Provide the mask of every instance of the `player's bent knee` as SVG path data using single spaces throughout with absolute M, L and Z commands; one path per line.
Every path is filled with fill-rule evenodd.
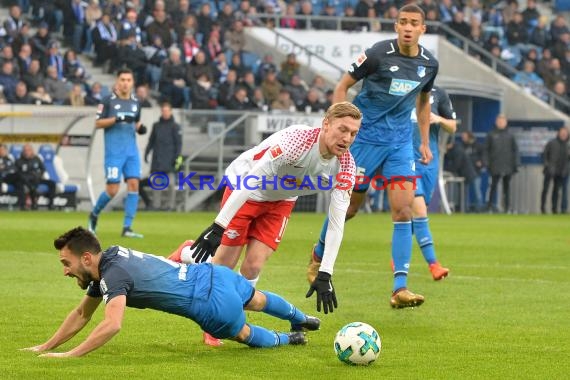
M 251 329 L 250 329 L 249 325 L 245 324 L 244 325 L 240 331 L 237 336 L 233 337 L 232 339 L 237 341 L 241 343 L 245 343 L 249 337 L 251 333 Z
M 400 222 L 409 221 L 412 219 L 412 210 L 410 207 L 406 206 L 400 209 L 394 209 L 392 212 L 392 216 L 394 221 Z
M 256 290 L 253 296 L 249 302 L 244 306 L 245 309 L 251 311 L 260 311 L 264 309 L 266 305 L 267 301 L 266 295 L 263 292 Z

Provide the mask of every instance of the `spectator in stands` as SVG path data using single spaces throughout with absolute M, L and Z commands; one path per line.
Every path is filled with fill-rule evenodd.
M 17 173 L 17 168 L 13 159 L 8 152 L 7 146 L 0 142 L 0 193 L 8 193 L 8 185 L 13 186 L 13 189 L 17 197 L 17 205 L 21 210 L 24 209 L 24 199 L 21 187 L 22 186 Z
M 104 97 L 102 91 L 103 91 L 101 82 L 94 82 L 89 89 L 88 93 L 85 97 L 85 105 L 90 106 L 97 105 L 101 103 Z
M 306 94 L 305 99 L 301 103 L 297 105 L 297 110 L 301 112 L 310 113 L 321 113 L 326 111 L 325 105 L 326 104 L 319 99 L 319 94 L 317 90 L 312 87 Z
M 500 208 L 494 203 L 496 198 L 499 181 L 502 181 L 503 201 L 503 212 L 510 212 L 510 183 L 512 175 L 518 171 L 519 162 L 518 147 L 514 136 L 507 129 L 507 117 L 503 114 L 499 114 L 496 118 L 494 129 L 488 133 L 485 145 L 485 163 L 489 170 L 491 177 L 491 188 L 487 204 L 489 211 L 498 211 Z
M 227 1 L 223 4 L 221 12 L 218 14 L 218 18 L 217 20 L 221 27 L 224 32 L 230 29 L 235 21 L 234 10 L 234 6 L 231 1 Z
M 443 0 L 439 2 L 439 9 L 440 21 L 447 24 L 451 23 L 454 19 L 455 15 L 458 11 L 457 7 L 453 4 L 452 0 Z
M 547 87 L 552 90 L 555 83 L 559 81 L 567 82 L 569 78 L 567 76 L 562 70 L 560 63 L 560 60 L 556 58 L 551 58 L 550 63 L 548 71 L 544 73 L 544 79 Z
M 541 57 L 536 66 L 536 69 L 537 73 L 546 81 L 544 82 L 548 84 L 547 78 L 547 74 L 550 69 L 551 62 L 552 58 L 551 50 L 548 48 L 542 49 L 542 53 Z
M 215 78 L 213 65 L 207 61 L 205 51 L 199 50 L 192 61 L 188 66 L 186 79 L 188 83 L 192 83 L 196 81 L 201 75 L 205 74 L 207 77 L 209 82 L 213 84 L 214 76 Z
M 516 12 L 513 17 L 511 21 L 507 24 L 506 29 L 506 38 L 509 46 L 515 46 L 528 43 L 529 38 L 527 29 L 524 23 L 523 17 L 520 12 Z
M 570 32 L 565 32 L 560 35 L 558 40 L 553 43 L 552 48 L 552 53 L 554 57 L 559 59 L 561 60 L 565 60 L 565 57 L 566 53 L 570 48 Z
M 27 72 L 32 60 L 32 50 L 30 45 L 26 43 L 21 46 L 21 47 L 16 59 L 18 66 L 18 72 L 21 76 Z
M 284 85 L 291 83 L 291 78 L 295 75 L 300 75 L 300 65 L 297 61 L 295 53 L 289 53 L 286 58 L 286 60 L 281 63 L 281 70 L 278 76 L 278 80 Z
M 104 9 L 104 12 L 109 14 L 113 23 L 119 23 L 122 19 L 126 12 L 126 10 L 122 0 L 106 0 L 105 3 L 106 5 Z
M 176 180 L 174 175 L 176 162 L 181 153 L 182 143 L 182 131 L 180 125 L 176 122 L 172 113 L 172 106 L 167 102 L 161 103 L 161 115 L 158 121 L 153 124 L 151 133 L 145 151 L 144 157 L 145 163 L 148 163 L 149 154 L 152 152 L 150 171 L 152 173 L 162 172 L 168 174 L 171 184 L 168 188 L 169 195 L 166 210 L 174 210 L 175 204 L 175 186 Z M 152 209 L 161 209 L 161 201 L 162 191 L 152 191 Z M 148 210 L 151 206 L 143 187 L 148 184 L 148 180 L 142 180 L 139 188 L 139 192 Z
M 32 59 L 30 63 L 27 71 L 22 75 L 22 79 L 26 84 L 30 91 L 35 91 L 37 87 L 43 85 L 45 78 L 44 74 L 40 70 L 40 63 L 38 59 Z
M 539 24 L 540 14 L 536 7 L 536 0 L 527 0 L 527 7 L 522 13 L 524 24 L 529 32 L 531 31 Z
M 246 89 L 248 99 L 252 99 L 253 98 L 254 92 L 257 87 L 255 81 L 255 77 L 252 71 L 247 71 L 242 79 L 240 83 L 240 86 Z
M 48 24 L 45 22 L 41 22 L 38 27 L 36 34 L 30 39 L 30 43 L 32 48 L 32 52 L 33 56 L 39 59 L 41 64 L 41 68 L 47 68 L 47 63 L 46 61 L 47 57 L 48 45 L 51 38 L 49 34 L 48 28 Z
M 212 30 L 213 25 L 215 21 L 212 17 L 212 13 L 211 6 L 209 2 L 205 2 L 200 6 L 200 10 L 196 18 L 198 26 L 197 31 L 201 37 L 197 39 L 202 43 L 205 43 Z
M 542 214 L 546 214 L 546 200 L 551 181 L 554 183 L 551 198 L 551 209 L 553 214 L 562 213 L 566 213 L 568 208 L 568 180 L 570 161 L 570 148 L 568 144 L 569 136 L 569 132 L 567 127 L 562 127 L 558 130 L 556 138 L 549 141 L 546 145 L 543 153 L 544 173 L 543 189 L 541 195 L 541 210 Z M 558 201 L 561 192 L 561 201 L 560 210 Z
M 38 85 L 34 90 L 29 92 L 29 94 L 31 98 L 33 103 L 37 105 L 51 105 L 53 104 L 53 100 L 50 95 L 46 92 L 45 87 L 42 85 Z
M 277 75 L 275 70 L 269 70 L 266 75 L 265 79 L 261 82 L 261 87 L 264 97 L 269 105 L 278 99 L 279 94 L 283 86 L 277 79 Z
M 197 27 L 196 15 L 190 14 L 184 18 L 182 23 L 175 26 L 175 32 L 177 36 L 177 44 L 181 44 L 187 32 L 189 33 L 189 35 L 195 36 L 196 32 L 198 34 Z M 196 45 L 200 46 L 199 45 L 196 41 Z
M 266 76 L 269 71 L 277 71 L 277 67 L 273 61 L 273 55 L 271 54 L 265 54 L 262 59 L 261 63 L 259 64 L 258 69 L 256 75 L 256 82 L 260 84 L 264 80 Z
M 21 8 L 17 5 L 11 5 L 9 9 L 9 15 L 7 20 L 3 24 L 4 29 L 6 33 L 4 37 L 5 43 L 12 44 L 13 40 L 18 34 L 20 30 L 23 26 L 24 22 L 23 18 L 21 14 Z
M 48 189 L 47 196 L 49 201 L 48 206 L 49 209 L 53 209 L 53 200 L 55 193 L 55 183 L 47 178 L 46 180 L 47 174 L 43 162 L 35 153 L 32 145 L 28 143 L 24 145 L 22 154 L 16 162 L 17 171 L 20 182 L 22 186 L 22 193 L 23 193 L 26 188 L 29 193 L 31 201 L 31 207 L 33 211 L 37 209 L 38 194 L 37 192 L 39 185 L 46 185 Z M 21 194 L 21 199 L 24 199 L 24 194 Z
M 118 36 L 117 31 L 114 25 L 111 21 L 111 17 L 108 13 L 104 13 L 100 21 L 98 21 L 93 33 L 93 40 L 96 57 L 95 61 L 95 65 L 102 65 L 107 62 L 109 62 L 109 69 L 106 71 L 113 72 L 116 66 L 115 57 L 117 56 L 118 48 L 117 42 L 118 40 Z
M 512 78 L 514 82 L 523 87 L 526 92 L 530 93 L 544 101 L 548 100 L 547 94 L 546 94 L 543 80 L 536 74 L 535 70 L 535 66 L 533 62 L 529 60 L 525 60 L 523 67 L 523 71 L 517 72 L 513 78 Z
M 307 95 L 307 90 L 305 85 L 302 81 L 300 75 L 292 75 L 290 83 L 285 85 L 284 88 L 289 92 L 292 99 L 296 107 L 300 106 L 304 102 Z
M 134 31 L 131 31 L 131 34 L 122 43 L 118 49 L 118 53 L 117 62 L 118 66 L 129 68 L 133 73 L 136 84 L 146 83 L 147 61 L 146 54 L 139 46 L 136 40 L 136 35 Z
M 99 4 L 99 0 L 90 0 L 86 9 L 85 10 L 85 21 L 86 25 L 85 32 L 85 36 L 84 53 L 91 54 L 93 47 L 93 33 L 99 19 L 101 19 L 103 14 L 102 10 Z
M 295 18 L 296 14 L 295 4 L 290 3 L 286 5 L 285 15 L 280 20 L 280 27 L 282 28 L 293 29 L 297 29 L 297 19 Z
M 554 85 L 552 89 L 554 93 L 567 101 L 569 96 L 566 85 L 565 81 L 557 81 Z M 570 107 L 561 101 L 555 98 L 554 103 L 555 108 L 569 116 L 570 114 Z
M 458 33 L 462 37 L 466 38 L 470 38 L 471 30 L 471 26 L 464 21 L 464 15 L 462 11 L 457 11 L 454 15 L 452 21 L 448 23 L 449 28 Z M 458 38 L 454 36 L 450 36 L 448 40 L 458 47 L 462 47 L 463 45 L 462 41 Z
M 221 83 L 225 82 L 230 69 L 227 62 L 227 58 L 224 52 L 220 52 L 216 58 L 213 62 L 214 68 L 214 76 L 215 74 L 214 82 Z
M 194 36 L 195 32 L 190 29 L 186 29 L 184 36 L 181 43 L 180 47 L 182 54 L 182 60 L 187 64 L 193 61 L 195 56 L 200 50 L 200 46 L 196 40 Z
M 232 29 L 226 31 L 224 35 L 224 41 L 226 49 L 232 50 L 233 55 L 240 54 L 244 49 L 246 45 L 246 40 L 245 36 L 244 25 L 241 20 L 235 20 Z
M 61 105 L 67 99 L 69 90 L 66 84 L 62 81 L 58 79 L 57 74 L 57 69 L 53 66 L 48 66 L 47 71 L 47 75 L 44 81 L 44 85 L 46 92 L 50 95 L 53 100 L 54 104 Z
M 33 99 L 29 96 L 26 84 L 22 81 L 19 81 L 16 86 L 14 96 L 12 99 L 8 98 L 8 102 L 14 104 L 23 104 L 25 105 L 34 104 Z
M 229 101 L 233 95 L 238 85 L 237 80 L 237 75 L 235 70 L 229 69 L 226 79 L 219 87 L 218 98 L 218 104 L 223 107 L 227 107 Z
M 474 24 L 481 25 L 483 21 L 484 12 L 479 0 L 468 0 L 463 10 L 465 16 L 465 20 L 469 20 L 472 26 Z
M 79 83 L 86 84 L 86 81 L 89 77 L 85 69 L 77 57 L 75 51 L 70 49 L 66 51 L 63 61 L 63 77 L 68 81 L 75 83 Z
M 325 5 L 323 10 L 320 16 L 331 17 L 331 19 L 327 19 L 315 21 L 314 25 L 316 29 L 327 30 L 337 30 L 337 22 L 336 18 L 337 16 L 335 7 L 333 3 L 329 1 Z
M 176 47 L 171 47 L 169 50 L 169 56 L 168 60 L 164 61 L 162 68 L 161 77 L 159 84 L 159 91 L 163 97 L 165 99 L 169 100 L 174 108 L 178 108 L 182 107 L 187 108 L 190 102 L 190 93 L 186 81 L 186 67 L 181 60 L 181 51 Z
M 207 57 L 209 62 L 214 61 L 219 54 L 223 52 L 222 46 L 220 42 L 220 35 L 218 30 L 212 30 L 208 38 L 206 46 Z
M 295 105 L 289 93 L 286 89 L 282 88 L 280 91 L 277 99 L 271 103 L 271 109 L 274 110 L 286 111 L 295 112 Z
M 524 70 L 524 66 L 527 61 L 531 61 L 534 65 L 534 72 L 538 73 L 536 69 L 536 67 L 538 63 L 538 53 L 536 49 L 537 48 L 530 48 L 526 53 L 524 57 L 521 61 L 519 65 L 517 66 L 517 70 Z
M 18 59 L 14 56 L 12 46 L 10 45 L 5 45 L 2 47 L 2 51 L 0 55 L 0 61 L 5 62 L 3 61 L 8 61 L 12 62 L 13 66 L 12 67 L 13 72 L 12 70 L 14 76 L 18 77 L 20 76 L 20 72 L 19 68 Z
M 567 25 L 566 20 L 563 14 L 557 14 L 551 24 L 550 29 L 550 39 L 553 44 L 559 40 L 560 36 L 564 33 L 570 32 L 570 30 Z
M 241 1 L 238 8 L 235 12 L 234 15 L 236 20 L 241 20 L 244 24 L 244 26 L 251 26 L 253 25 L 252 21 L 248 18 L 250 14 L 252 6 L 251 5 L 249 0 L 241 0 Z
M 136 10 L 131 8 L 132 9 L 127 10 L 125 17 L 122 21 L 120 25 L 119 35 L 118 40 L 127 40 L 131 35 L 135 36 L 136 43 L 140 45 L 143 43 L 143 36 L 141 28 L 137 25 L 137 15 Z
M 64 34 L 71 43 L 72 48 L 77 52 L 81 52 L 83 48 L 83 39 L 87 25 L 85 14 L 86 6 L 87 4 L 80 0 L 71 0 L 69 6 L 68 13 L 64 20 Z
M 267 111 L 268 109 L 268 105 L 266 100 L 261 89 L 261 88 L 258 87 L 254 90 L 252 98 L 250 98 L 250 102 L 252 106 L 253 109 L 263 111 Z
M 469 160 L 476 174 L 468 184 L 468 193 L 466 198 L 468 211 L 475 212 L 480 212 L 483 208 L 483 198 L 481 188 L 481 173 L 484 168 L 483 160 L 484 156 L 484 146 L 480 143 L 477 140 L 471 131 L 465 131 L 461 133 L 461 140 L 463 149 Z
M 228 102 L 227 108 L 231 110 L 249 110 L 253 108 L 253 106 L 248 97 L 246 89 L 240 86 L 238 86 L 235 91 L 233 95 Z
M 145 70 L 145 82 L 147 82 L 153 90 L 157 90 L 161 76 L 162 64 L 164 61 L 168 59 L 168 53 L 162 43 L 160 36 L 154 36 L 150 45 L 142 47 L 142 49 L 145 54 L 147 64 Z
M 57 75 L 59 80 L 64 80 L 64 61 L 63 57 L 59 51 L 60 45 L 58 41 L 51 41 L 48 45 L 48 53 L 47 62 L 48 66 L 54 66 L 57 70 Z
M 170 13 L 172 25 L 176 26 L 181 25 L 186 17 L 191 14 L 190 4 L 190 0 L 179 0 L 178 2 L 178 6 L 175 11 L 174 11 Z
M 357 21 L 356 21 L 351 18 L 355 17 L 355 11 L 353 7 L 349 4 L 348 3 L 344 9 L 344 17 L 342 18 L 341 25 L 341 30 L 346 31 L 356 31 L 361 30 L 360 25 Z
M 212 86 L 212 82 L 210 77 L 203 71 L 191 84 L 191 103 L 193 109 L 215 109 L 217 105 L 216 97 Z
M 544 48 L 549 45 L 550 40 L 550 36 L 548 32 L 546 22 L 547 24 L 547 18 L 543 16 L 539 18 L 537 25 L 531 30 L 529 37 L 529 43 L 540 47 Z
M 69 91 L 67 99 L 65 100 L 63 104 L 76 107 L 80 107 L 85 106 L 85 97 L 83 91 L 83 87 L 79 84 L 73 84 L 71 90 Z
M 141 108 L 151 108 L 152 106 L 151 102 L 149 100 L 149 90 L 148 85 L 144 84 L 139 84 L 141 85 L 136 86 L 135 94 Z
M 251 70 L 251 68 L 243 64 L 241 57 L 241 55 L 238 51 L 238 53 L 234 53 L 231 58 L 231 60 L 230 69 L 235 70 L 238 77 L 238 81 L 242 80 L 246 72 Z
M 0 81 L 0 85 L 2 88 L 4 97 L 9 101 L 13 98 L 15 94 L 16 86 L 18 82 L 16 75 L 14 73 L 14 65 L 11 60 L 7 60 L 1 62 Z
M 303 18 L 297 19 L 297 29 L 313 29 L 315 21 L 309 17 L 313 16 L 313 12 L 312 3 L 308 0 L 303 0 L 300 4 L 299 9 L 298 16 L 304 16 Z

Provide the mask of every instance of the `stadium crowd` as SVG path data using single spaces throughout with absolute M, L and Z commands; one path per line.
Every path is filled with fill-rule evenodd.
M 139 92 L 145 100 L 152 93 L 160 100 L 169 100 L 174 107 L 201 109 L 230 109 L 291 110 L 319 112 L 329 107 L 331 91 L 322 77 L 302 78 L 295 54 L 289 54 L 284 62 L 273 62 L 272 56 L 260 57 L 247 50 L 244 27 L 261 26 L 304 29 L 373 30 L 393 30 L 392 23 L 381 23 L 378 19 L 394 19 L 398 8 L 407 2 L 400 0 L 330 0 L 326 1 L 232 0 L 225 1 L 153 0 L 53 0 L 8 0 L 9 16 L 0 27 L 0 70 L 1 102 L 17 104 L 45 104 L 94 105 L 111 90 L 91 79 L 81 62 L 82 57 L 92 57 L 95 64 L 111 74 L 124 65 L 135 72 Z M 445 0 L 420 0 L 419 4 L 425 12 L 428 21 L 438 21 L 511 66 L 513 70 L 497 68 L 527 90 L 547 102 L 546 88 L 563 97 L 568 97 L 570 82 L 570 30 L 563 15 L 554 13 L 552 19 L 540 13 L 535 0 L 527 0 L 523 7 L 517 1 Z M 462 46 L 463 41 L 430 23 L 428 33 L 443 33 L 453 43 Z M 489 59 L 475 47 L 469 53 L 488 63 Z M 339 24 L 334 18 L 306 18 L 318 16 L 342 17 Z M 568 113 L 565 105 L 554 102 L 559 109 Z

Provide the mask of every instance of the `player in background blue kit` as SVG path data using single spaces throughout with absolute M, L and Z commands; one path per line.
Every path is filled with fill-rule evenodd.
M 140 121 L 140 109 L 139 102 L 133 94 L 134 78 L 132 71 L 128 69 L 119 69 L 117 76 L 117 80 L 112 94 L 104 98 L 98 107 L 95 127 L 104 130 L 105 156 L 104 160 L 106 183 L 106 188 L 100 195 L 89 217 L 88 227 L 91 232 L 95 233 L 98 219 L 100 213 L 119 190 L 121 178 L 126 180 L 128 192 L 125 203 L 125 213 L 122 233 L 123 237 L 140 238 L 144 236 L 132 231 L 132 223 L 138 207 L 139 189 L 139 182 L 141 174 L 140 158 L 136 141 L 136 133 L 145 134 L 147 129 Z
M 428 165 L 421 164 L 421 155 L 419 151 L 421 141 L 415 109 L 412 111 L 411 118 L 415 126 L 413 139 L 416 164 L 416 174 L 420 176 L 417 181 L 417 186 L 412 208 L 412 229 L 423 256 L 429 266 L 433 279 L 437 281 L 448 276 L 449 269 L 441 266 L 436 257 L 434 245 L 429 225 L 427 209 L 438 181 L 439 161 L 439 136 L 440 128 L 451 134 L 455 133 L 457 125 L 456 116 L 450 99 L 446 92 L 438 86 L 433 86 L 430 96 L 431 109 L 429 138 L 433 159 Z
M 114 245 L 103 252 L 95 235 L 80 226 L 65 233 L 54 241 L 54 246 L 59 252 L 59 259 L 64 268 L 64 275 L 76 278 L 79 286 L 88 291 L 79 306 L 70 313 L 52 337 L 42 344 L 24 349 L 35 352 L 42 352 L 54 349 L 73 337 L 84 328 L 103 299 L 105 303 L 105 317 L 83 342 L 69 351 L 60 353 L 47 353 L 40 356 L 49 357 L 69 357 L 82 356 L 102 346 L 120 331 L 126 306 L 142 309 L 148 308 L 182 316 L 194 320 L 205 331 L 218 338 L 229 338 L 252 347 L 272 347 L 289 344 L 294 345 L 307 343 L 303 330 L 318 330 L 321 322 L 318 318 L 308 316 L 278 295 L 268 292 L 255 290 L 246 279 L 226 267 L 209 264 L 189 265 L 176 263 L 159 256 L 151 255 Z M 292 332 L 280 333 L 247 323 L 244 310 L 259 311 L 290 322 Z
M 411 178 L 416 175 L 415 168 L 412 123 L 409 116 L 416 107 L 421 140 L 418 150 L 423 165 L 428 164 L 432 158 L 429 142 L 430 108 L 430 94 L 439 66 L 434 56 L 417 42 L 426 29 L 424 12 L 414 3 L 400 8 L 395 25 L 397 39 L 379 42 L 359 55 L 334 90 L 333 103 L 346 100 L 348 89 L 363 79 L 362 89 L 353 102 L 363 113 L 362 126 L 350 150 L 357 164 L 357 175 L 372 177 L 379 170 L 387 179 L 397 176 L 407 177 L 409 181 L 388 186 L 388 194 L 393 223 L 392 248 L 392 258 L 395 266 L 393 290 L 390 303 L 393 308 L 420 306 L 424 301 L 424 297 L 407 290 L 407 277 L 412 249 L 412 206 L 414 198 L 414 184 Z M 323 257 L 328 257 L 326 239 L 327 219 L 312 253 L 307 275 L 310 284 L 324 274 L 319 269 Z M 356 185 L 351 197 L 351 202 L 346 216 L 347 220 L 354 216 L 365 199 L 369 184 Z

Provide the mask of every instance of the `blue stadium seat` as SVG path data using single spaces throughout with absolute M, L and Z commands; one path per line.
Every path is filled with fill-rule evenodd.
M 54 165 L 55 152 L 53 148 L 50 144 L 45 144 L 40 146 L 38 153 L 42 158 L 44 163 L 45 168 L 51 180 L 55 182 L 59 191 L 63 193 L 76 193 L 79 189 L 77 185 L 73 184 L 61 184 L 61 180 L 58 175 Z M 46 185 L 39 185 L 38 192 L 45 192 L 48 190 Z
M 20 156 L 23 150 L 23 145 L 19 144 L 12 144 L 10 147 L 9 154 L 14 158 L 12 159 L 17 160 Z

